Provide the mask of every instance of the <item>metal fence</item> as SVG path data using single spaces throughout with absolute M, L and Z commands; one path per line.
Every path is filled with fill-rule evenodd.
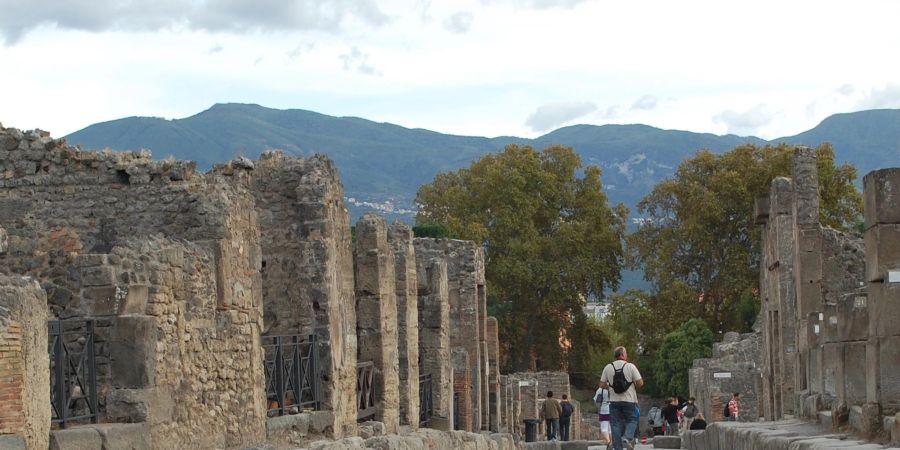
M 357 364 L 357 408 L 358 412 L 357 417 L 357 421 L 364 421 L 375 416 L 376 411 L 375 398 L 374 373 L 374 364 L 371 360 L 366 362 L 361 362 Z
M 67 423 L 72 421 L 90 419 L 92 423 L 97 423 L 98 416 L 96 363 L 95 356 L 94 320 L 79 320 L 75 321 L 48 321 L 50 369 L 51 422 L 65 428 Z
M 421 426 L 425 426 L 432 417 L 434 413 L 433 390 L 433 384 L 432 375 L 430 374 L 423 374 L 419 376 L 419 422 Z
M 269 412 L 281 415 L 298 413 L 306 409 L 318 410 L 321 405 L 321 395 L 318 356 L 318 342 L 315 335 L 305 337 L 297 335 L 287 336 L 262 336 L 262 344 L 265 355 L 266 391 Z

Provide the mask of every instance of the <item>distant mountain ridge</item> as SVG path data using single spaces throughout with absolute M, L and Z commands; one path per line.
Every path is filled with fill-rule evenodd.
M 742 143 L 764 144 L 768 141 L 758 138 L 660 129 L 645 125 L 575 125 L 558 129 L 538 138 L 457 136 L 352 117 L 336 117 L 299 109 L 279 110 L 248 104 L 216 104 L 207 110 L 187 118 L 172 120 L 143 117 L 131 117 L 91 125 L 66 137 L 69 142 L 89 149 L 108 148 L 122 150 L 151 149 L 155 156 L 196 160 L 202 169 L 241 155 L 255 158 L 264 150 L 276 148 L 300 157 L 322 152 L 332 158 L 341 172 L 347 196 L 353 199 L 349 206 L 355 217 L 370 208 L 390 215 L 403 208 L 402 218 L 411 221 L 415 194 L 419 186 L 432 180 L 436 173 L 464 167 L 482 155 L 502 149 L 508 143 L 530 144 L 539 149 L 551 144 L 571 145 L 582 157 L 584 162 L 602 167 L 604 183 L 611 201 L 624 203 L 631 208 L 659 181 L 670 175 L 681 161 L 703 148 L 722 153 Z M 856 165 L 861 176 L 872 169 L 900 165 L 900 110 L 871 110 L 830 116 L 812 130 L 771 141 L 815 146 L 825 141 L 833 142 L 838 162 L 848 161 Z

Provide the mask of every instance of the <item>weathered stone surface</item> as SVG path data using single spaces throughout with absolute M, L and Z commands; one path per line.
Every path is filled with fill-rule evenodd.
M 155 317 L 140 315 L 117 316 L 113 330 L 113 335 L 110 344 L 110 358 L 112 374 L 112 382 L 116 387 L 125 388 L 143 388 L 155 385 L 156 365 L 155 354 L 158 340 L 157 322 Z
M 399 363 L 397 336 L 397 305 L 394 254 L 387 241 L 387 226 L 383 217 L 367 213 L 356 224 L 357 237 L 354 252 L 354 269 L 356 285 L 358 353 L 359 361 L 373 361 L 375 369 L 374 377 L 376 413 L 375 420 L 383 422 L 388 433 L 397 433 L 400 424 Z
M 90 426 L 96 429 L 101 437 L 102 443 L 102 450 L 116 450 L 120 449 L 137 450 L 148 450 L 153 448 L 149 441 L 150 437 L 150 433 L 147 424 L 100 424 Z
M 24 277 L 0 275 L 0 434 L 18 434 L 23 438 L 29 449 L 47 448 L 47 438 L 50 427 L 50 399 L 49 395 L 50 375 L 49 370 L 50 364 L 47 350 L 48 336 L 47 324 L 48 316 L 47 300 L 44 292 L 34 280 Z
M 0 254 L 3 254 L 7 252 L 8 246 L 8 235 L 6 231 L 6 230 L 1 227 L 0 228 Z
M 419 360 L 419 336 L 417 271 L 412 229 L 407 225 L 397 221 L 388 228 L 388 239 L 394 255 L 396 283 L 395 287 L 397 310 L 399 373 L 400 385 L 407 388 L 400 388 L 400 423 L 417 429 L 419 423 L 419 377 L 420 373 Z
M 447 266 L 442 259 L 427 259 L 416 254 L 419 334 L 419 354 L 421 361 L 420 372 L 432 376 L 432 389 L 434 408 L 433 419 L 426 425 L 430 428 L 448 430 L 452 429 L 453 372 L 450 357 L 450 329 Z
M 79 427 L 60 430 L 55 430 L 49 433 L 49 450 L 102 450 L 103 440 L 100 434 L 96 428 L 89 426 L 83 427 Z
M 900 224 L 900 169 L 895 168 L 872 171 L 863 178 L 864 213 L 866 228 L 868 229 L 877 224 Z
M 652 442 L 653 448 L 676 449 L 681 449 L 681 437 L 677 436 L 654 436 Z

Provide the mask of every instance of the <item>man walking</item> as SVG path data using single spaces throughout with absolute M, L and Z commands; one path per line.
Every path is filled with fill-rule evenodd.
M 601 377 L 601 387 L 610 389 L 610 414 L 612 433 L 613 450 L 634 449 L 638 417 L 636 388 L 643 386 L 644 382 L 640 373 L 634 364 L 627 362 L 627 352 L 625 348 L 620 346 L 614 350 L 615 360 L 604 368 Z
M 693 421 L 697 416 L 699 412 L 699 409 L 695 403 L 695 397 L 690 397 L 685 405 L 682 409 L 684 419 L 683 430 L 689 430 Z
M 560 440 L 563 441 L 569 441 L 570 427 L 570 421 L 575 409 L 573 404 L 569 402 L 566 394 L 563 394 L 561 404 L 560 402 L 561 412 L 559 420 Z
M 553 396 L 553 392 L 548 390 L 546 399 L 541 408 L 541 415 L 545 420 L 547 441 L 556 441 L 560 423 L 559 420 L 562 410 L 560 404 Z

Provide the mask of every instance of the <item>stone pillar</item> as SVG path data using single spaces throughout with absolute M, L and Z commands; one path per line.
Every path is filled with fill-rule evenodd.
M 471 370 L 469 356 L 465 349 L 457 347 L 452 349 L 453 380 L 454 425 L 454 429 L 465 431 L 473 431 L 473 416 L 474 411 L 472 405 L 472 391 Z
M 472 409 L 472 430 L 482 430 L 482 408 L 487 408 L 481 404 L 482 396 L 482 383 L 485 378 L 486 366 L 483 350 L 486 343 L 481 340 L 484 334 L 480 331 L 482 303 L 479 296 L 484 290 L 484 253 L 474 242 L 468 241 L 444 239 L 416 238 L 414 242 L 417 258 L 442 258 L 447 262 L 449 298 L 450 300 L 451 348 L 464 348 L 468 356 L 471 373 L 467 378 L 472 385 L 467 391 L 472 397 L 468 403 Z M 455 375 L 456 382 L 461 383 L 460 379 Z
M 419 330 L 417 288 L 417 263 L 413 243 L 413 233 L 411 228 L 403 223 L 397 222 L 388 229 L 388 237 L 394 254 L 396 282 L 395 286 L 397 309 L 400 393 L 400 424 L 409 426 L 414 430 L 418 428 L 419 422 Z
M 47 349 L 48 337 L 47 321 L 48 317 L 47 296 L 37 282 L 25 277 L 0 275 L 0 435 L 20 435 L 28 450 L 46 449 L 49 445 L 48 439 L 51 419 L 49 358 Z M 4 241 L 0 235 L 0 247 Z
M 900 248 L 900 168 L 872 171 L 864 177 L 866 270 L 870 303 L 867 351 L 867 401 L 873 404 L 880 404 L 883 412 L 890 415 L 900 411 L 900 356 L 900 344 Z
M 451 363 L 449 305 L 447 282 L 447 264 L 441 259 L 426 260 L 416 257 L 416 271 L 418 282 L 419 357 L 420 361 L 419 369 L 424 374 L 430 374 L 432 379 L 434 414 L 428 425 L 429 429 L 452 430 L 453 408 L 453 367 Z
M 267 334 L 316 334 L 320 340 L 320 358 L 322 373 L 323 408 L 334 413 L 333 436 L 337 438 L 356 434 L 357 337 L 356 332 L 356 308 L 349 214 L 343 202 L 343 190 L 337 170 L 333 162 L 322 156 L 306 159 L 285 157 L 281 152 L 266 152 L 256 164 L 251 187 L 258 215 L 262 252 L 261 271 L 262 275 L 264 327 Z
M 794 220 L 794 279 L 796 294 L 797 314 L 800 321 L 798 329 L 798 356 L 795 376 L 803 380 L 815 380 L 819 383 L 802 386 L 810 394 L 821 394 L 823 387 L 820 383 L 822 379 L 820 353 L 807 338 L 816 335 L 815 331 L 817 324 L 810 323 L 809 318 L 817 318 L 823 308 L 822 273 L 822 250 L 821 229 L 819 223 L 819 206 L 818 179 L 815 150 L 805 147 L 797 147 L 792 158 L 794 197 L 792 212 Z
M 395 266 L 393 254 L 387 240 L 387 226 L 383 217 L 367 213 L 356 224 L 357 237 L 354 255 L 355 279 L 356 283 L 358 354 L 359 362 L 373 361 L 375 367 L 374 378 L 376 413 L 375 420 L 384 423 L 386 432 L 397 433 L 399 426 L 399 367 L 397 331 L 397 308 Z
M 489 372 L 488 383 L 490 419 L 490 430 L 494 432 L 499 432 L 501 428 L 502 416 L 501 408 L 502 406 L 499 361 L 499 334 L 497 318 L 492 317 L 487 317 L 487 348 Z

